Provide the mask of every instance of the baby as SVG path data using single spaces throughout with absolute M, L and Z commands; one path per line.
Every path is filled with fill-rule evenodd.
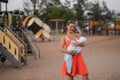
M 84 43 L 88 40 L 84 37 L 80 37 L 79 39 L 74 39 L 76 40 L 71 41 L 71 43 L 68 47 L 67 50 L 69 51 L 73 50 L 75 53 L 75 55 L 79 54 L 81 52 L 82 48 L 83 47 L 77 46 L 72 45 L 76 42 L 83 43 Z M 71 73 L 72 61 L 72 55 L 66 53 L 64 56 L 65 62 L 66 62 L 67 70 L 68 73 Z

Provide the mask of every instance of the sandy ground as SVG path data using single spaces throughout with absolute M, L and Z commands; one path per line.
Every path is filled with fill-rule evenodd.
M 63 62 L 64 59 L 63 58 L 64 54 L 59 51 L 59 40 L 61 36 L 53 37 L 51 42 L 45 41 L 44 42 L 38 41 L 37 43 L 41 51 L 41 56 L 39 59 L 37 53 L 37 59 L 35 60 L 33 55 L 29 55 L 28 58 L 28 64 L 23 66 L 20 68 L 14 68 L 10 62 L 8 61 L 6 61 L 3 67 L 1 61 L 0 64 L 0 80 L 67 80 L 67 77 L 62 76 L 61 73 L 61 66 Z M 120 36 L 91 36 L 87 37 L 88 41 L 87 40 L 86 46 L 83 50 L 83 57 L 88 68 L 89 72 L 89 76 L 90 80 L 120 80 Z M 81 76 L 76 75 L 75 80 L 81 80 Z

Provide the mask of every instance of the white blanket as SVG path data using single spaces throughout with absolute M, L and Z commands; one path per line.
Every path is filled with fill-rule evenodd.
M 75 53 L 75 55 L 79 54 L 81 52 L 82 48 L 83 47 L 78 46 L 74 46 L 73 43 L 77 42 L 84 43 L 88 40 L 84 37 L 80 37 L 79 39 L 72 40 L 70 44 L 67 48 L 68 52 L 69 51 L 73 50 Z M 70 73 L 71 73 L 72 63 L 72 55 L 65 53 L 64 57 L 66 64 L 67 68 L 67 72 Z

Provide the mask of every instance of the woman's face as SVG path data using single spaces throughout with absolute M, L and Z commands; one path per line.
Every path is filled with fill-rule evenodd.
M 67 27 L 67 31 L 71 33 L 73 33 L 75 29 L 75 24 L 74 23 L 70 23 Z

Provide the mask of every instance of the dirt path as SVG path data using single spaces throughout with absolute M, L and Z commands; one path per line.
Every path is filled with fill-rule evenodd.
M 39 41 L 37 42 L 41 50 L 41 56 L 40 60 L 37 56 L 37 60 L 34 59 L 34 56 L 28 56 L 28 64 L 24 66 L 21 68 L 14 68 L 9 61 L 5 62 L 4 67 L 0 61 L 0 80 L 67 80 L 67 77 L 63 77 L 61 74 L 61 66 L 63 62 L 63 58 L 64 54 L 59 51 L 59 40 L 60 36 L 49 42 L 47 41 L 43 42 Z M 83 50 L 83 56 L 89 71 L 89 74 L 90 80 L 119 80 L 120 78 L 120 36 L 91 36 L 87 37 L 88 41 L 87 40 L 86 46 Z M 81 76 L 77 76 L 76 75 L 75 80 L 80 80 L 81 78 Z

